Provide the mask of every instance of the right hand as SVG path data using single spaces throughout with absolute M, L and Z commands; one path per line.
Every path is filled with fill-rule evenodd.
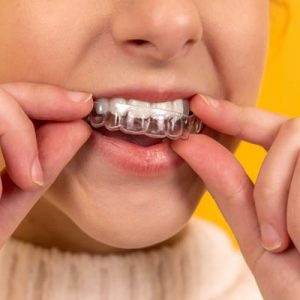
M 220 133 L 263 147 L 267 152 L 257 176 L 256 182 L 252 182 L 245 169 L 233 154 L 221 143 L 205 134 L 198 135 L 194 134 L 186 141 L 177 140 L 173 142 L 172 147 L 191 167 L 200 177 L 217 204 L 228 223 L 237 240 L 244 258 L 248 265 L 265 300 L 285 300 L 300 299 L 300 237 L 299 233 L 300 195 L 299 191 L 300 179 L 300 163 L 299 148 L 300 118 L 294 118 L 253 107 L 241 106 L 230 101 L 221 99 L 217 100 L 207 96 L 203 97 L 196 95 L 191 101 L 191 109 L 208 127 Z M 260 230 L 262 224 L 275 227 L 279 235 L 279 244 L 269 226 L 265 232 Z M 267 233 L 266 239 L 262 239 L 261 232 Z M 251 161 L 252 153 L 247 157 Z
M 0 84 L 0 144 L 5 162 L 6 168 L 2 171 L 0 179 L 0 249 L 30 210 L 55 180 L 61 171 L 90 136 L 92 131 L 89 125 L 82 120 L 93 108 L 92 94 L 84 93 L 69 94 L 67 90 L 53 85 L 19 82 Z M 35 181 L 32 177 L 32 165 L 37 157 L 42 170 L 41 177 Z M 90 100 L 86 102 L 81 101 L 75 102 L 71 99 L 87 99 L 90 95 Z M 35 129 L 34 120 L 37 122 L 42 121 L 44 124 Z

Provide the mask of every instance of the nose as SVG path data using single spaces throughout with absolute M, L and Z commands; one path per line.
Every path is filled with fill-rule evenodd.
M 174 59 L 187 54 L 196 43 L 201 39 L 202 33 L 202 26 L 199 14 L 193 0 L 129 0 L 123 2 L 122 7 L 118 7 L 118 13 L 114 14 L 111 25 L 113 38 L 123 49 L 133 55 L 138 56 L 151 58 L 156 60 L 167 61 Z

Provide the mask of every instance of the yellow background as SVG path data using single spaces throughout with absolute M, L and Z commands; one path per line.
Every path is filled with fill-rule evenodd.
M 300 82 L 299 78 L 300 66 L 300 0 L 289 0 L 286 5 L 274 4 L 271 7 L 271 11 L 270 16 L 271 20 L 270 39 L 270 48 L 267 66 L 263 82 L 261 93 L 257 107 L 292 117 L 300 116 Z M 242 142 L 235 155 L 243 165 L 247 173 L 254 182 L 266 153 L 261 147 L 244 142 Z M 238 247 L 237 243 L 228 225 L 222 216 L 215 203 L 207 192 L 201 201 L 196 212 L 196 216 L 211 220 L 219 225 L 227 231 L 231 237 L 236 247 Z

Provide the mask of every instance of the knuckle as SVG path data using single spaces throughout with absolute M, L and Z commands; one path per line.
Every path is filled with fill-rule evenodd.
M 35 129 L 33 123 L 34 122 L 31 122 L 27 117 L 24 121 L 23 126 L 22 124 L 23 128 L 22 129 L 27 132 L 31 132 L 30 133 L 34 131 L 35 131 Z
M 296 238 L 298 241 L 300 234 L 300 223 L 297 219 L 293 218 L 294 219 L 288 219 L 287 224 L 287 231 L 292 240 L 295 241 Z
M 265 200 L 274 199 L 275 195 L 276 197 L 276 192 L 274 188 L 265 184 L 256 184 L 253 191 L 253 196 L 255 200 Z
M 300 117 L 296 117 L 294 118 L 289 119 L 283 124 L 283 128 L 289 131 L 300 131 Z
M 254 274 L 257 276 L 263 273 L 263 263 L 261 263 L 263 260 L 266 252 L 263 250 L 257 250 L 257 253 L 253 253 L 253 257 L 249 265 L 250 268 L 253 274 Z
M 247 108 L 238 106 L 237 108 L 236 106 L 237 111 L 236 115 L 238 119 L 238 124 L 240 125 L 236 127 L 235 130 L 236 130 L 235 134 L 238 138 L 239 137 L 243 136 L 246 129 L 246 126 L 248 126 L 247 121 L 246 123 L 244 117 L 246 114 L 246 109 Z
M 16 138 L 22 138 L 22 140 L 28 140 L 29 137 L 30 141 L 35 135 L 35 129 L 33 123 L 28 119 L 29 120 L 25 120 L 27 119 L 23 120 L 17 124 L 15 124 L 12 126 L 10 128 L 7 132 L 7 134 L 11 134 Z
M 10 118 L 8 119 L 9 127 L 9 133 L 11 130 L 11 132 L 15 131 L 16 132 L 18 131 L 24 133 L 32 133 L 35 129 L 33 123 L 27 116 L 24 112 L 23 110 L 21 113 L 17 114 L 19 116 L 15 118 Z
M 242 199 L 244 199 L 246 195 L 245 195 L 249 189 L 248 190 L 249 181 L 247 177 L 246 177 L 242 179 L 235 189 L 235 190 L 225 197 L 225 201 L 231 205 L 241 205 Z
M 5 127 L 9 126 L 9 128 L 14 126 L 19 123 L 19 115 L 24 113 L 21 109 L 21 107 L 16 103 L 12 97 L 5 92 L 0 89 L 0 97 L 1 103 L 0 116 L 1 123 L 6 125 Z

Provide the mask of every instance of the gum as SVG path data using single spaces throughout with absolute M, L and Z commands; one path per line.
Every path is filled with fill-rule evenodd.
M 104 126 L 107 130 L 114 131 L 119 130 L 127 134 L 140 135 L 144 135 L 155 138 L 168 138 L 173 140 L 182 139 L 188 139 L 191 132 L 196 134 L 200 133 L 203 127 L 201 120 L 194 115 L 187 115 L 175 112 L 172 112 L 161 109 L 151 109 L 151 115 L 145 114 L 146 117 L 135 117 L 132 113 L 131 109 L 136 109 L 135 107 L 127 104 L 118 105 L 118 110 L 113 112 L 102 110 L 95 103 L 93 110 L 89 115 L 86 120 L 92 127 L 96 129 Z

